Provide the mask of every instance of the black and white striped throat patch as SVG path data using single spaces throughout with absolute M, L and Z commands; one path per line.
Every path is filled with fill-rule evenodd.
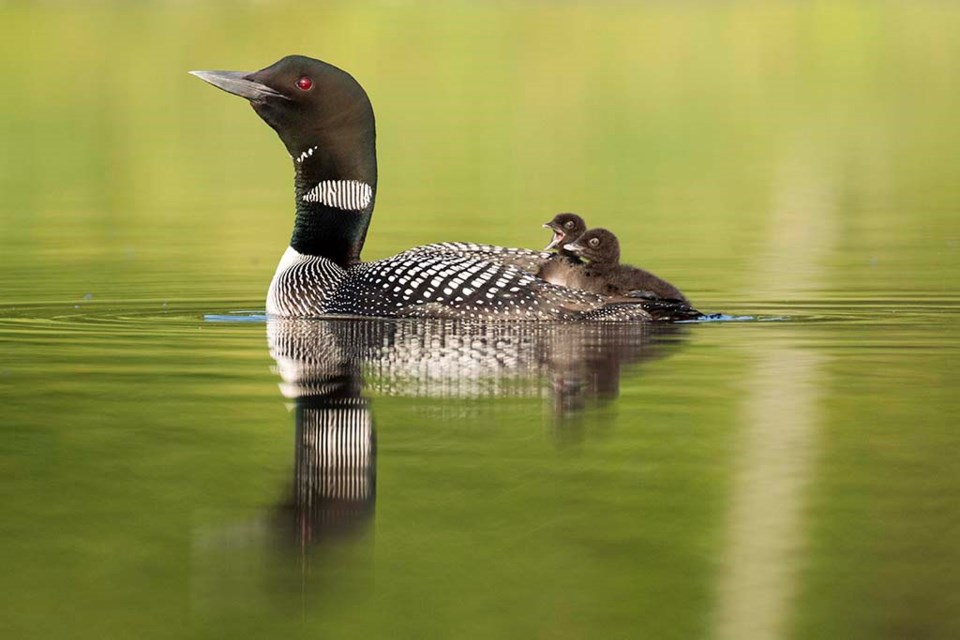
M 303 202 L 317 202 L 328 206 L 346 210 L 362 210 L 369 205 L 373 195 L 373 188 L 366 183 L 355 180 L 326 180 L 319 183 L 302 196 Z

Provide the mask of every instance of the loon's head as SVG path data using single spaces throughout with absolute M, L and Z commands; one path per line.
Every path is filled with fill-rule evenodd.
M 586 231 L 574 242 L 564 245 L 564 248 L 580 257 L 588 260 L 595 264 L 619 264 L 620 252 L 618 238 L 611 232 L 602 228 L 597 228 Z
M 349 73 L 322 61 L 299 55 L 290 55 L 257 72 L 222 71 L 191 71 L 190 73 L 225 91 L 248 99 L 255 112 L 276 131 L 294 159 L 317 144 L 325 143 L 340 144 L 356 143 L 351 137 L 359 136 L 374 139 L 375 127 L 373 109 L 365 91 Z
M 553 236 L 551 241 L 544 250 L 546 251 L 558 247 L 563 248 L 566 244 L 576 241 L 586 229 L 586 225 L 583 219 L 579 215 L 572 213 L 559 213 L 550 221 L 542 225 L 546 228 L 550 228 L 553 232 Z
M 290 55 L 257 72 L 223 71 L 194 71 L 190 73 L 227 92 L 247 99 L 256 113 L 277 132 L 294 162 L 296 173 L 297 218 L 290 246 L 304 254 L 327 257 L 343 267 L 357 262 L 372 213 L 377 181 L 374 113 L 366 92 L 350 74 L 330 64 L 304 56 Z

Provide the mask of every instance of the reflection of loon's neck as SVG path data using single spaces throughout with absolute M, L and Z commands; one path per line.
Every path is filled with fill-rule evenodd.
M 326 518 L 325 511 L 346 509 L 364 511 L 375 495 L 374 438 L 369 400 L 359 397 L 338 397 L 308 396 L 297 400 L 296 415 L 297 427 L 296 502 L 311 513 L 319 506 L 321 518 Z
M 330 397 L 310 396 L 299 398 L 296 403 L 296 457 L 294 499 L 297 506 L 299 532 L 305 543 L 319 536 L 350 532 L 363 525 L 372 513 L 375 496 L 375 439 L 369 402 L 365 398 L 334 395 Z
M 297 539 L 302 545 L 326 537 L 363 533 L 372 516 L 375 500 L 375 434 L 369 400 L 362 396 L 363 382 L 358 363 L 346 356 L 347 349 L 337 334 L 329 331 L 327 323 L 320 321 L 270 319 L 267 326 L 270 351 L 282 380 L 280 387 L 284 396 L 293 399 L 295 406 L 295 468 L 292 504 L 287 505 L 295 517 Z

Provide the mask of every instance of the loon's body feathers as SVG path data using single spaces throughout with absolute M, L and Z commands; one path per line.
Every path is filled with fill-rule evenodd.
M 443 253 L 457 256 L 477 258 L 498 264 L 512 266 L 536 276 L 545 264 L 555 255 L 548 252 L 522 248 L 506 247 L 495 245 L 466 242 L 442 242 L 411 248 L 398 255 L 413 253 Z
M 268 314 L 287 317 L 314 317 L 321 314 L 328 300 L 335 295 L 340 282 L 346 277 L 347 271 L 329 259 L 301 254 L 290 246 L 281 259 L 268 290 L 266 308 Z
M 606 320 L 610 321 L 671 319 L 689 316 L 687 312 L 625 298 L 615 299 L 550 284 L 516 267 L 465 255 L 455 255 L 431 249 L 429 245 L 415 248 L 385 259 L 363 263 L 344 269 L 324 258 L 299 254 L 291 248 L 284 255 L 268 295 L 267 310 L 272 316 L 317 317 L 331 314 L 398 318 L 417 317 L 499 320 Z

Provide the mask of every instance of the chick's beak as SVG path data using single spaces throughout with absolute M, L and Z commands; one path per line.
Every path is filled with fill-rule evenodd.
M 564 234 L 559 231 L 553 224 L 549 223 L 545 223 L 542 227 L 551 229 L 553 232 L 553 236 L 550 242 L 544 249 L 544 251 L 548 251 L 559 246 L 564 238 Z

